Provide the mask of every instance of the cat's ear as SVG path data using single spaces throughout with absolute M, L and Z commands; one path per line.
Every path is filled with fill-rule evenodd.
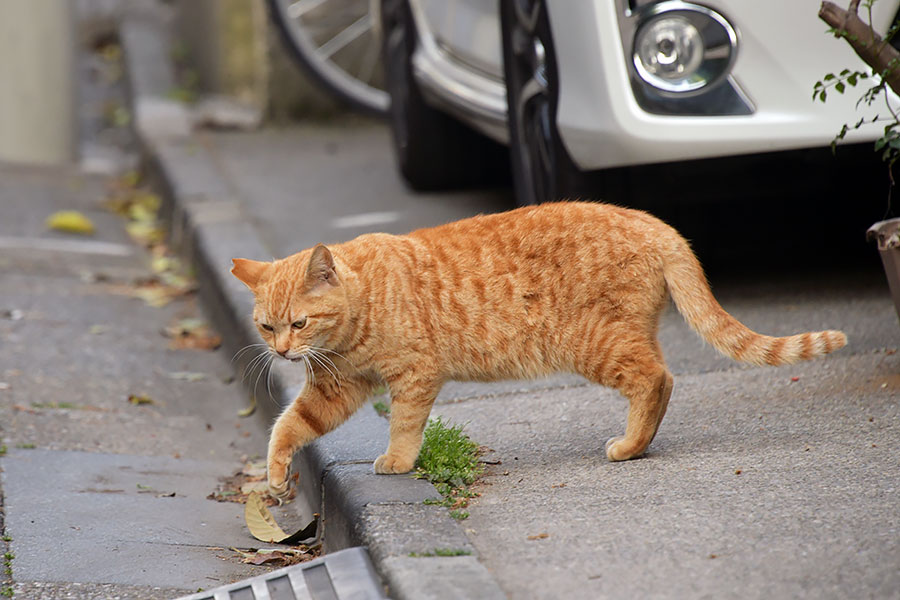
M 254 290 L 265 276 L 271 266 L 271 263 L 239 258 L 234 258 L 231 273 L 251 289 Z
M 326 246 L 322 244 L 318 244 L 313 250 L 311 256 L 307 269 L 305 277 L 305 286 L 307 291 L 311 291 L 324 285 L 335 287 L 339 286 L 340 282 L 337 275 L 333 256 Z

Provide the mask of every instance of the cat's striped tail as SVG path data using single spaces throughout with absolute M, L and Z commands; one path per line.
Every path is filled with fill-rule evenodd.
M 843 332 L 834 330 L 802 333 L 784 337 L 765 336 L 752 331 L 724 310 L 714 297 L 701 266 L 686 242 L 679 237 L 678 242 L 679 248 L 666 257 L 664 267 L 664 277 L 676 306 L 687 322 L 697 333 L 721 353 L 739 361 L 760 365 L 783 365 L 811 359 L 831 352 L 846 346 L 847 338 Z

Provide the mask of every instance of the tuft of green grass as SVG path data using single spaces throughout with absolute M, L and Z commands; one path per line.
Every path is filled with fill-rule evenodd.
M 390 413 L 390 408 L 388 404 L 383 401 L 380 400 L 373 402 L 373 407 L 378 415 L 382 417 L 387 417 Z
M 0 445 L 0 456 L 4 456 L 7 453 L 8 449 L 6 445 Z
M 462 487 L 472 484 L 483 469 L 478 461 L 478 445 L 463 433 L 463 426 L 445 424 L 440 417 L 429 421 L 424 432 L 423 443 L 417 461 L 417 475 L 435 484 L 445 483 L 455 487 Z
M 36 445 L 33 443 L 21 443 L 16 445 L 16 447 L 20 449 L 35 449 Z
M 449 548 L 435 548 L 431 551 L 422 553 L 412 552 L 408 553 L 410 557 L 439 557 L 462 556 L 471 555 L 471 551 L 463 549 Z
M 39 409 L 60 409 L 75 410 L 82 409 L 83 406 L 70 402 L 63 401 L 61 402 L 31 402 L 31 407 Z
M 439 504 L 450 508 L 451 517 L 461 520 L 469 516 L 468 512 L 460 509 L 468 507 L 468 500 L 478 494 L 467 489 L 484 470 L 478 460 L 479 446 L 463 433 L 463 425 L 451 425 L 438 418 L 430 420 L 425 430 L 422 447 L 417 462 L 416 477 L 426 479 L 431 482 L 442 496 L 443 500 L 426 500 L 426 504 Z

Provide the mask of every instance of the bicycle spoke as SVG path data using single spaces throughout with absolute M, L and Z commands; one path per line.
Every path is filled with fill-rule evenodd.
M 317 49 L 316 55 L 321 58 L 328 59 L 340 50 L 348 45 L 371 29 L 371 18 L 369 14 L 366 14 Z

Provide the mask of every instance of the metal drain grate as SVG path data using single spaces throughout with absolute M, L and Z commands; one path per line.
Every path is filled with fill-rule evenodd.
M 235 583 L 183 597 L 177 600 L 385 600 L 382 587 L 365 549 L 360 546 L 332 553 L 309 562 L 280 569 Z

